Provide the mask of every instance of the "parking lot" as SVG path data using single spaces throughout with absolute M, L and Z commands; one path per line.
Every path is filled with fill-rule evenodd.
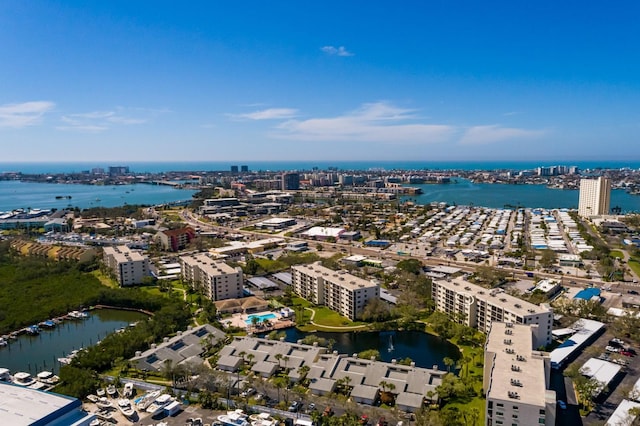
M 581 367 L 591 358 L 596 358 L 600 356 L 609 358 L 609 360 L 618 359 L 624 364 L 621 371 L 609 386 L 609 389 L 597 399 L 595 409 L 588 415 L 582 419 L 582 424 L 587 425 L 602 425 L 610 416 L 623 399 L 628 399 L 628 395 L 636 381 L 640 378 L 640 356 L 624 356 L 608 353 L 605 349 L 611 340 L 619 336 L 615 336 L 611 330 L 605 329 L 604 333 L 599 336 L 597 340 L 585 349 L 570 365 L 576 364 Z M 577 413 L 577 407 L 569 405 L 567 414 L 561 412 L 565 410 L 558 410 L 558 421 L 565 420 L 562 424 L 581 424 L 575 422 L 575 416 L 570 415 L 574 409 Z M 639 348 L 635 345 L 631 345 L 627 340 L 625 344 L 640 353 Z M 567 402 L 571 404 L 570 398 L 567 398 Z M 574 419 L 569 422 L 569 418 Z M 559 394 L 558 399 L 562 398 Z

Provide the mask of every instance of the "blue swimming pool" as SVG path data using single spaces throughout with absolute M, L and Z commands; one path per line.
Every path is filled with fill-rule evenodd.
M 258 318 L 258 322 L 261 323 L 266 319 L 267 320 L 271 320 L 276 318 L 276 315 L 272 313 L 268 313 L 266 314 L 254 315 L 250 315 L 245 321 L 246 325 L 251 325 L 253 322 L 253 318 Z

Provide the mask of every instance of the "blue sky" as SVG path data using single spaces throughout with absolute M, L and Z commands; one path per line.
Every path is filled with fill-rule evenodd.
M 189 1 L 33 1 L 5 0 L 0 3 L 0 139 L 3 161 L 98 161 L 441 160 L 640 160 L 640 25 L 636 24 L 640 5 L 634 1 L 602 2 L 352 1 Z

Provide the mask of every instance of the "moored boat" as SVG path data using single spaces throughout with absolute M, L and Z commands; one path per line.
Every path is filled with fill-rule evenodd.
M 30 373 L 24 372 L 18 372 L 13 375 L 13 383 L 20 386 L 29 386 L 33 385 L 36 381 L 31 375 Z
M 36 375 L 36 379 L 40 382 L 45 384 L 52 385 L 56 384 L 60 381 L 59 377 L 52 372 L 48 371 L 42 371 Z
M 8 345 L 8 340 L 3 336 L 1 337 L 0 338 L 0 347 L 4 347 Z
M 38 326 L 36 325 L 31 325 L 25 329 L 26 333 L 33 336 L 34 335 L 38 335 L 40 332 L 40 330 Z
M 11 382 L 12 380 L 11 373 L 10 375 L 10 370 L 6 368 L 0 368 L 0 381 L 7 382 Z

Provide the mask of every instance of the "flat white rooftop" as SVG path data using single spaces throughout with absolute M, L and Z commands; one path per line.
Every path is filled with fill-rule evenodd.
M 582 347 L 591 337 L 597 333 L 604 327 L 604 323 L 598 321 L 585 319 L 581 319 L 575 322 L 572 327 L 576 331 L 573 335 L 550 353 L 551 365 L 554 368 L 558 368 L 562 366 L 566 360 L 568 358 L 576 351 L 582 348 Z
M 624 399 L 618 406 L 611 416 L 607 421 L 605 425 L 608 426 L 615 426 L 631 424 L 633 419 L 634 421 L 637 416 L 629 414 L 629 412 L 632 408 L 640 407 L 640 403 L 635 402 Z
M 31 425 L 35 423 L 45 425 L 57 423 L 70 425 L 82 423 L 82 419 L 86 419 L 89 415 L 80 410 L 82 403 L 78 399 L 47 392 L 40 391 L 5 383 L 0 383 L 0 424 L 14 426 Z M 60 423 L 60 418 L 65 418 L 65 423 Z

